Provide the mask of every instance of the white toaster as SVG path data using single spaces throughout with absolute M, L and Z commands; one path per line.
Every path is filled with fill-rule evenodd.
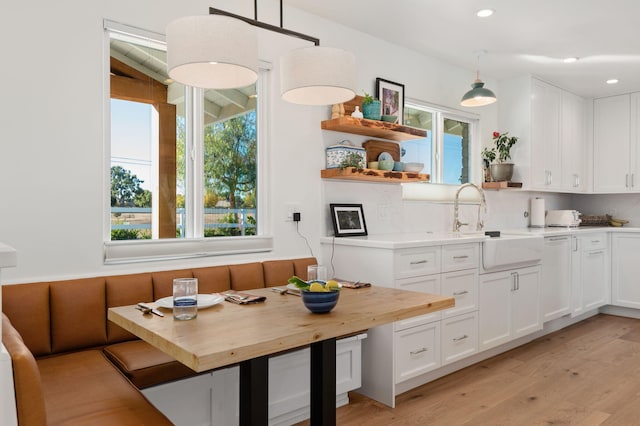
M 580 225 L 581 221 L 580 217 L 581 213 L 576 210 L 549 210 L 546 215 L 545 222 L 546 226 L 553 227 L 576 227 Z

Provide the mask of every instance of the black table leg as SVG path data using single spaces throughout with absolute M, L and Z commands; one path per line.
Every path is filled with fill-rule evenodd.
M 268 422 L 268 356 L 261 357 L 241 362 L 240 365 L 240 401 L 239 424 L 242 426 L 266 426 Z
M 310 398 L 310 426 L 334 426 L 336 423 L 336 338 L 326 340 L 311 344 L 311 370 L 310 377 L 311 381 Z

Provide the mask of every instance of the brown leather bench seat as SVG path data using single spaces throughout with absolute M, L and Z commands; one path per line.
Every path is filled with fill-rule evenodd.
M 171 424 L 168 420 L 147 401 L 139 390 L 144 388 L 195 375 L 192 370 L 118 326 L 107 320 L 107 308 L 154 300 L 171 295 L 173 278 L 198 277 L 199 293 L 214 293 L 231 289 L 239 291 L 286 284 L 289 277 L 295 274 L 306 279 L 306 266 L 317 263 L 315 258 L 301 258 L 199 268 L 11 285 L 2 286 L 2 311 L 9 320 L 3 323 L 3 341 L 13 359 L 16 400 L 20 425 L 39 425 L 46 424 L 19 407 L 29 398 L 29 405 L 38 405 L 39 398 L 44 400 L 47 424 L 142 424 Z M 39 413 L 31 407 L 29 413 Z

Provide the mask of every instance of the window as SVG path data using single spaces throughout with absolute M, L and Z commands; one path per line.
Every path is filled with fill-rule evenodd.
M 449 112 L 437 107 L 429 106 L 418 103 L 407 103 L 405 107 L 404 123 L 409 126 L 425 129 L 428 133 L 426 138 L 402 143 L 404 154 L 402 158 L 404 162 L 420 162 L 426 164 L 422 172 L 431 174 L 431 182 L 457 185 L 473 181 L 472 162 L 474 157 L 471 153 L 473 149 L 472 137 L 474 124 L 477 119 Z
M 166 73 L 166 50 L 162 36 L 105 20 L 109 69 L 108 104 L 110 123 L 105 152 L 110 173 L 110 198 L 105 248 L 106 262 L 207 255 L 270 249 L 271 240 L 266 234 L 266 217 L 259 205 L 260 188 L 265 187 L 259 166 L 265 132 L 260 105 L 266 102 L 266 90 L 257 90 L 266 86 L 268 67 L 263 67 L 257 84 L 237 89 L 205 90 L 184 86 L 171 80 Z

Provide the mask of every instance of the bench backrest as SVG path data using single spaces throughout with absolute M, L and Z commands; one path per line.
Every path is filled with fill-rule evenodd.
M 2 311 L 6 314 L 28 348 L 37 357 L 136 339 L 134 335 L 107 320 L 107 308 L 133 304 L 143 301 L 151 301 L 171 295 L 173 278 L 197 277 L 200 293 L 214 293 L 231 289 L 241 291 L 256 288 L 287 285 L 287 279 L 293 275 L 306 279 L 307 266 L 318 263 L 314 257 L 296 259 L 267 261 L 241 264 L 123 275 L 2 286 Z

